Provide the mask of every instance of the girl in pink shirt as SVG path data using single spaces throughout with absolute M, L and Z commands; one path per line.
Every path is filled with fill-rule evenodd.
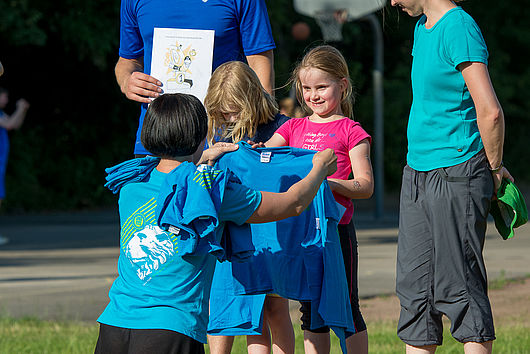
M 368 339 L 365 323 L 359 309 L 357 278 L 358 255 L 356 237 L 352 219 L 353 211 L 352 199 L 360 199 L 369 198 L 373 192 L 373 176 L 370 158 L 370 148 L 371 138 L 361 126 L 351 118 L 353 114 L 352 86 L 346 61 L 340 52 L 332 46 L 324 45 L 313 48 L 307 53 L 293 72 L 291 80 L 295 86 L 297 98 L 302 106 L 310 115 L 303 118 L 294 118 L 283 124 L 265 144 L 266 147 L 289 146 L 321 151 L 331 147 L 337 156 L 337 172 L 328 178 L 328 182 L 338 203 L 345 207 L 346 211 L 339 224 L 339 232 L 350 293 L 350 298 L 356 334 L 347 338 L 348 353 L 368 353 Z M 330 353 L 329 328 L 310 329 L 310 304 L 302 302 L 302 329 L 304 329 L 304 345 L 307 352 Z M 353 172 L 353 179 L 349 178 Z

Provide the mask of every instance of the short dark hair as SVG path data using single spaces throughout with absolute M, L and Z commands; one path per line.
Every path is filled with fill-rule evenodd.
M 5 94 L 3 93 L 7 94 L 9 93 L 8 90 L 2 87 L 0 87 L 0 94 Z
M 146 150 L 155 156 L 164 157 L 176 157 L 192 155 L 197 149 L 206 136 L 207 130 L 207 115 L 204 107 L 200 101 L 195 96 L 186 94 L 177 93 L 173 94 L 164 94 L 155 99 L 148 107 L 143 123 L 141 135 L 141 141 Z

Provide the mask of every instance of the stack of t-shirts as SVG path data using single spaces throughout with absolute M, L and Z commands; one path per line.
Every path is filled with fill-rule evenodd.
M 245 260 L 253 254 L 254 248 L 249 237 L 232 237 L 230 233 L 225 232 L 218 215 L 224 196 L 225 191 L 233 183 L 240 184 L 236 177 L 229 171 L 216 170 L 206 165 L 202 165 L 197 168 L 193 163 L 185 162 L 169 173 L 161 187 L 160 193 L 157 199 L 157 224 L 163 229 L 178 235 L 179 243 L 179 255 L 184 256 L 190 254 L 200 254 L 209 253 L 215 256 L 219 261 L 230 260 Z
M 327 183 L 323 183 L 313 203 L 299 216 L 276 222 L 250 225 L 250 230 L 227 223 L 227 228 L 231 234 L 250 232 L 255 251 L 249 262 L 225 264 L 217 264 L 210 299 L 210 312 L 209 333 L 222 335 L 253 334 L 261 331 L 261 314 L 264 297 L 238 296 L 245 295 L 275 293 L 289 299 L 312 302 L 312 329 L 327 325 L 333 329 L 344 344 L 345 335 L 355 332 L 352 319 L 346 278 L 337 227 L 341 214 Z M 237 151 L 224 155 L 218 162 L 216 167 L 222 170 L 229 169 L 240 179 L 242 184 L 257 190 L 273 192 L 285 192 L 295 183 L 305 177 L 312 168 L 313 151 L 287 147 L 253 149 L 242 141 Z
M 115 194 L 119 192 L 119 191 L 125 184 L 143 181 L 148 178 L 153 169 L 158 165 L 160 158 L 149 156 L 142 158 L 137 158 L 125 161 L 119 164 L 109 168 L 105 168 L 105 172 L 109 175 L 106 176 L 106 183 L 104 186 L 111 190 Z

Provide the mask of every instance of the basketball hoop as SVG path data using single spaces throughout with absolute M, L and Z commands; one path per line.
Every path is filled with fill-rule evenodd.
M 293 0 L 294 10 L 303 15 L 314 18 L 320 27 L 325 41 L 333 41 L 338 42 L 342 41 L 342 27 L 345 22 L 361 19 L 369 22 L 374 34 L 374 69 L 373 73 L 374 91 L 374 108 L 375 146 L 375 161 L 374 170 L 375 178 L 376 218 L 380 218 L 383 214 L 384 184 L 383 144 L 384 140 L 383 127 L 383 45 L 383 37 L 381 27 L 378 19 L 374 12 L 383 8 L 388 0 Z
M 317 23 L 321 29 L 324 41 L 329 42 L 339 42 L 343 40 L 342 31 L 343 24 L 347 21 L 348 17 L 348 12 L 345 8 L 341 10 L 329 11 L 320 11 L 315 14 L 315 19 Z
M 322 31 L 324 41 L 342 41 L 342 28 L 344 23 L 348 21 L 352 21 L 374 12 L 384 7 L 387 0 L 293 0 L 294 9 L 299 13 L 314 18 Z

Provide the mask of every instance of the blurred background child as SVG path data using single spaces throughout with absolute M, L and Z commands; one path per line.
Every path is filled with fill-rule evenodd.
M 24 99 L 19 99 L 16 104 L 16 110 L 11 116 L 4 112 L 4 110 L 9 101 L 9 94 L 7 90 L 0 87 L 0 207 L 5 196 L 5 177 L 9 151 L 9 144 L 8 131 L 11 130 L 19 129 L 22 125 L 26 116 L 27 111 L 29 108 L 29 103 Z M 0 235 L 0 245 L 7 243 L 9 241 L 7 238 Z M 0 76 L 3 72 L 3 68 L 0 63 Z

